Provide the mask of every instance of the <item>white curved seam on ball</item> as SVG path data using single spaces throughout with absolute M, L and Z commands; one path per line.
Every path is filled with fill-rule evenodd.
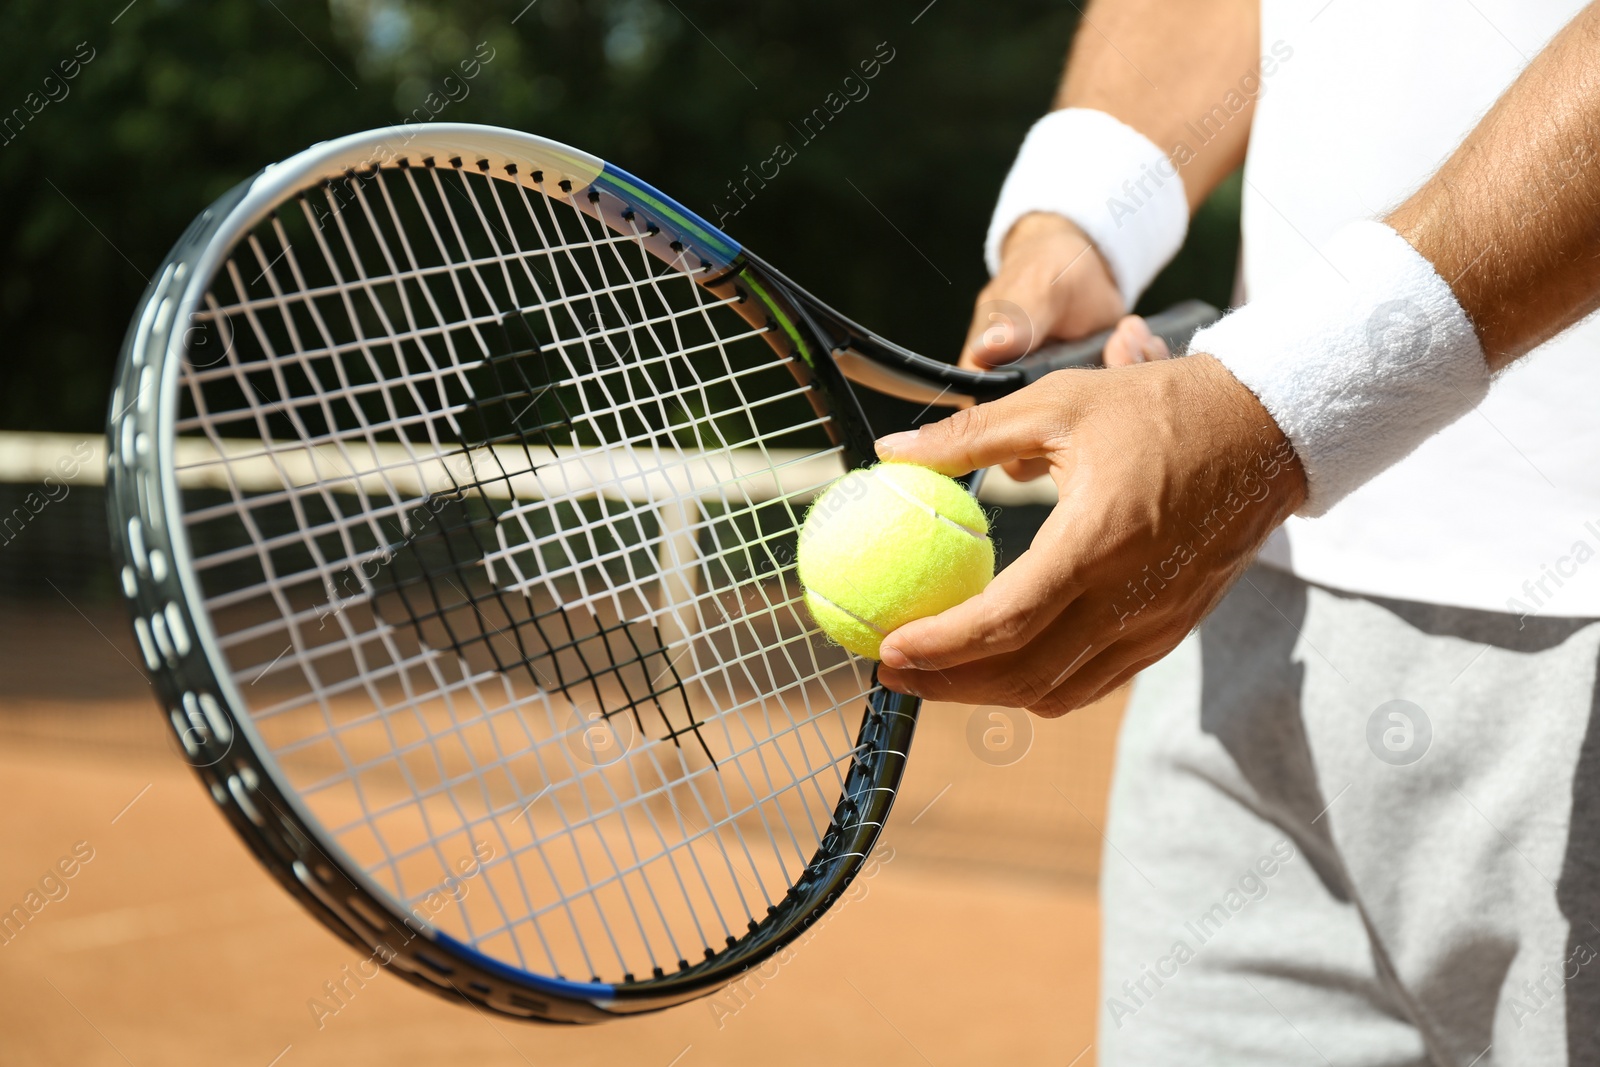
M 908 494 L 890 478 L 880 475 L 875 478 L 897 495 L 918 509 L 926 511 L 936 519 L 944 522 L 975 538 L 987 539 L 987 532 L 974 530 L 940 512 L 930 505 Z
M 886 636 L 889 631 L 882 629 L 864 618 L 852 612 L 812 589 L 806 589 L 807 593 L 821 601 L 829 607 L 881 635 Z

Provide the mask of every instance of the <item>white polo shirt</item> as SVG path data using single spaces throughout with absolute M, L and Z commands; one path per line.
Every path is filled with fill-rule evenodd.
M 1526 356 L 1496 380 L 1483 404 L 1317 519 L 1293 519 L 1269 541 L 1261 559 L 1317 583 L 1361 593 L 1456 606 L 1544 616 L 1600 616 L 1600 317 L 1592 317 Z M 1381 217 L 1427 180 L 1533 57 L 1585 5 L 1574 0 L 1450 0 L 1263 0 L 1262 51 L 1288 55 L 1264 81 L 1252 128 L 1243 195 L 1243 286 L 1247 297 L 1269 293 L 1274 280 L 1318 258 L 1317 248 L 1348 221 Z M 1527 198 L 1524 210 L 1539 212 L 1539 201 Z

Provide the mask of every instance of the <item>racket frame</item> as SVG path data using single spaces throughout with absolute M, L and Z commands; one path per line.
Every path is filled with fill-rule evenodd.
M 872 850 L 891 808 L 914 730 L 920 701 L 873 686 L 841 797 L 815 854 L 793 886 L 741 940 L 684 970 L 625 983 L 580 982 L 511 968 L 407 912 L 344 853 L 285 780 L 249 716 L 207 615 L 186 536 L 174 454 L 180 373 L 193 321 L 217 272 L 237 242 L 292 196 L 323 179 L 350 178 L 402 159 L 503 173 L 509 166 L 600 191 L 599 217 L 623 204 L 662 226 L 661 246 L 677 240 L 724 270 L 720 281 L 748 287 L 802 363 L 833 413 L 849 465 L 871 462 L 871 431 L 834 357 L 831 337 L 817 335 L 796 289 L 698 216 L 622 170 L 546 138 L 487 127 L 438 123 L 425 132 L 381 130 L 328 142 L 258 173 L 223 195 L 190 225 L 149 284 L 123 343 L 108 419 L 107 497 L 113 557 L 152 687 L 185 756 L 232 827 L 266 868 L 302 906 L 343 940 L 415 984 L 517 1018 L 570 1024 L 666 1008 L 711 992 L 764 962 L 805 933 L 846 890 Z

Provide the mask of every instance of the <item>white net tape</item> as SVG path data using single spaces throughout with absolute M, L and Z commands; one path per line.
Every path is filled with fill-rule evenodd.
M 234 247 L 191 334 L 175 452 L 191 551 L 222 651 L 264 746 L 336 848 L 407 911 L 504 962 L 533 972 L 614 981 L 691 964 L 742 935 L 782 897 L 817 848 L 842 789 L 870 682 L 865 667 L 824 642 L 799 605 L 792 546 L 804 504 L 843 468 L 838 451 L 788 363 L 734 307 L 744 294 L 697 284 L 711 268 L 688 255 L 668 266 L 645 249 L 658 238 L 640 218 L 616 234 L 541 182 L 414 166 L 314 188 Z

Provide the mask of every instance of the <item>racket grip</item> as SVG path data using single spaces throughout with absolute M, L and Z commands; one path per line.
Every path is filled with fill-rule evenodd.
M 1022 370 L 1026 381 L 1031 382 L 1056 370 L 1102 366 L 1103 350 L 1113 331 L 1107 330 L 1075 341 L 1046 345 L 1018 361 L 1017 366 Z M 1163 339 L 1175 355 L 1182 355 L 1193 333 L 1220 318 L 1219 310 L 1204 301 L 1188 299 L 1145 319 L 1153 334 Z

